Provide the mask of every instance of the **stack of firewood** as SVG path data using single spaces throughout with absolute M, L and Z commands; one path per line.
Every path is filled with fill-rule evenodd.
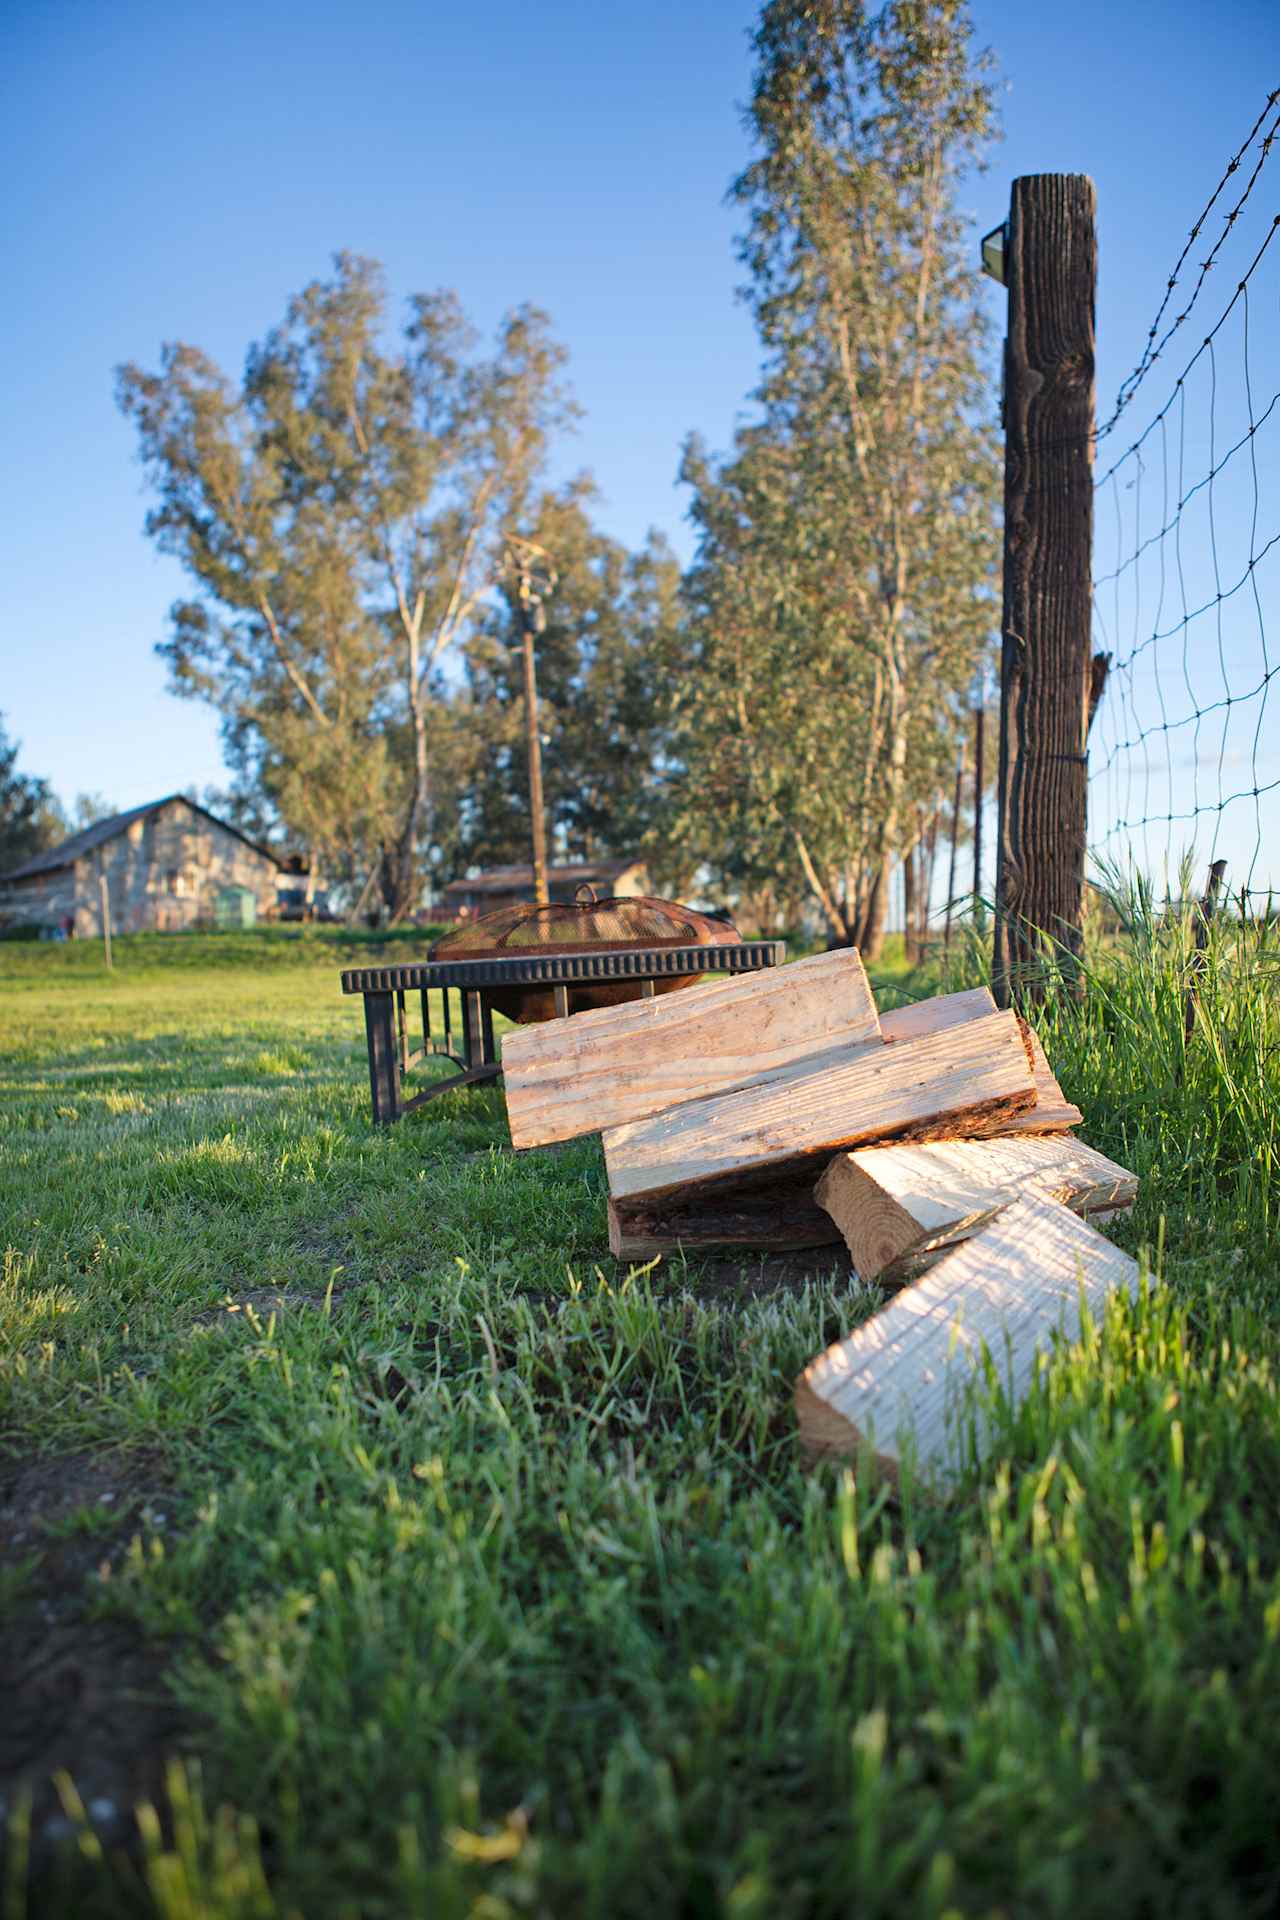
M 528 1148 L 601 1131 L 608 1177 L 610 1248 L 622 1259 L 732 1245 L 767 1251 L 845 1243 L 861 1279 L 895 1291 L 888 1305 L 806 1367 L 795 1392 L 802 1436 L 814 1452 L 869 1452 L 893 1475 L 906 1445 L 924 1470 L 942 1474 L 982 1437 L 958 1415 L 965 1378 L 987 1356 L 1012 1396 L 1024 1391 L 1055 1329 L 1078 1331 L 1081 1301 L 1097 1316 L 1112 1289 L 1136 1287 L 1137 1266 L 1088 1224 L 1133 1205 L 1135 1178 L 1071 1135 L 1082 1115 L 1065 1100 L 1034 1030 L 980 987 L 879 1013 L 857 951 L 840 949 L 778 970 L 595 1011 L 507 1034 L 502 1057 L 513 1145 Z

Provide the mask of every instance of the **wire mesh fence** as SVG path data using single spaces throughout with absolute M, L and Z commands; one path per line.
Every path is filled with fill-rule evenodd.
M 1193 224 L 1138 359 L 1097 433 L 1093 550 L 1094 646 L 1110 656 L 1110 674 L 1090 740 L 1089 837 L 1096 858 L 1115 868 L 1138 868 L 1159 887 L 1176 885 L 1181 865 L 1226 859 L 1232 895 L 1280 899 L 1280 458 L 1280 170 L 1272 155 L 1280 129 L 1279 88 L 1271 95 Z

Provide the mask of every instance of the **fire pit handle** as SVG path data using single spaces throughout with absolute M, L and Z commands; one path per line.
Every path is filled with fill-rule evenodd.
M 574 897 L 575 903 L 585 908 L 596 906 L 598 898 L 595 888 L 589 883 L 582 883 L 576 888 Z

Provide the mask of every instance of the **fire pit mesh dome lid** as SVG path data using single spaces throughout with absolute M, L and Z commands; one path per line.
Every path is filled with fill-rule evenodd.
M 582 886 L 573 903 L 523 903 L 497 910 L 449 931 L 431 944 L 430 960 L 459 960 L 514 957 L 534 953 L 575 953 L 590 949 L 614 950 L 740 944 L 741 936 L 731 922 L 697 912 L 672 901 L 643 896 L 597 898 L 592 887 Z

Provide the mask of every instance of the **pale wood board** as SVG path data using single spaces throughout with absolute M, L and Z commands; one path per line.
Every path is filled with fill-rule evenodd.
M 996 1004 L 988 987 L 977 987 L 881 1012 L 881 1035 L 887 1043 L 912 1039 L 991 1014 Z M 1004 1131 L 1043 1134 L 1065 1132 L 1082 1122 L 1081 1110 L 1065 1100 L 1037 1033 L 1024 1021 L 1024 1036 L 1030 1049 L 1036 1084 L 1036 1101 L 1033 1108 L 1015 1118 Z
M 615 1258 L 648 1259 L 660 1253 L 695 1252 L 714 1247 L 742 1247 L 771 1252 L 842 1244 L 839 1228 L 828 1213 L 815 1203 L 811 1174 L 801 1180 L 762 1185 L 742 1193 L 721 1196 L 715 1191 L 684 1204 L 637 1206 L 608 1201 L 609 1244 Z
M 995 1000 L 988 987 L 978 987 L 932 998 L 881 1011 L 879 1018 L 883 1040 L 896 1042 L 917 1039 L 997 1012 Z
M 819 1179 L 814 1197 L 839 1227 L 861 1279 L 872 1280 L 892 1271 L 905 1258 L 937 1257 L 947 1247 L 973 1233 L 994 1208 L 1004 1205 L 1021 1190 L 1032 1189 L 1081 1213 L 1110 1215 L 1132 1205 L 1138 1187 L 1135 1175 L 1075 1138 L 1024 1135 L 1010 1138 L 885 1145 L 836 1156 Z
M 802 1440 L 810 1452 L 855 1455 L 867 1449 L 882 1472 L 897 1479 L 905 1450 L 910 1452 L 924 1483 L 942 1483 L 961 1466 L 973 1446 L 981 1458 L 990 1440 L 985 1418 L 967 1395 L 987 1353 L 1002 1387 L 1014 1404 L 1025 1395 L 1055 1332 L 1078 1338 L 1082 1297 L 1093 1320 L 1101 1319 L 1108 1296 L 1115 1290 L 1137 1291 L 1138 1265 L 1065 1207 L 1038 1194 L 1024 1194 L 1007 1206 L 980 1232 L 951 1252 L 871 1319 L 815 1359 L 797 1381 L 796 1402 Z
M 635 1121 L 684 1102 L 735 1087 L 760 1083 L 800 1058 L 879 1039 L 879 1020 L 858 950 L 845 948 L 751 976 L 709 982 L 660 998 L 642 999 L 512 1031 L 504 1036 L 502 1058 L 511 1142 L 518 1148 L 541 1145 Z
M 1034 1099 L 1034 1080 L 1015 1014 L 1000 1012 L 890 1047 L 877 1042 L 796 1063 L 763 1084 L 691 1103 L 603 1134 L 610 1191 L 617 1202 L 677 1193 L 728 1179 L 750 1184 L 754 1174 L 839 1149 L 894 1137 L 960 1137 L 1029 1108 Z

